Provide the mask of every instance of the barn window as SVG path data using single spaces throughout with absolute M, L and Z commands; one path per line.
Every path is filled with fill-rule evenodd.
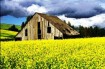
M 28 34 L 28 30 L 26 28 L 25 30 L 25 36 L 29 35 Z
M 51 28 L 49 23 L 48 21 L 47 33 L 51 33 Z
M 38 30 L 38 34 L 41 34 L 41 30 L 39 28 Z
M 47 27 L 47 33 L 51 33 L 51 27 Z
M 48 21 L 48 26 L 50 26 L 49 23 Z
M 38 34 L 41 34 L 40 23 L 39 21 L 38 24 Z
M 38 22 L 38 28 L 40 28 L 40 22 Z

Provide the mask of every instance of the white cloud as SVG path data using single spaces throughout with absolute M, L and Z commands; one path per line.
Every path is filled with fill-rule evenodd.
M 30 14 L 34 14 L 35 12 L 46 13 L 47 11 L 45 7 L 33 4 L 27 8 L 27 10 L 29 13 Z
M 105 14 L 99 14 L 101 15 L 97 15 L 89 18 L 83 18 L 79 19 L 73 18 L 68 18 L 63 15 L 59 16 L 58 17 L 63 20 L 66 20 L 68 22 L 69 20 L 71 24 L 77 26 L 81 25 L 85 27 L 87 27 L 97 25 L 103 27 L 105 27 Z M 103 24 L 103 25 L 102 26 L 102 24 Z

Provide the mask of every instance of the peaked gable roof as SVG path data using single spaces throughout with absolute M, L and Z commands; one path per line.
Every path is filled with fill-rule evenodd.
M 48 14 L 36 13 L 38 14 L 42 17 L 46 19 L 47 20 L 60 31 L 64 34 L 67 35 L 79 35 L 79 33 L 75 30 L 69 26 L 63 21 L 56 16 L 48 15 Z

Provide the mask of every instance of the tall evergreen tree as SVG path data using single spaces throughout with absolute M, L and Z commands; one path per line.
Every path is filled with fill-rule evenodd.
M 22 22 L 21 27 L 22 30 L 25 24 L 24 23 L 24 22 Z
M 93 34 L 93 27 L 92 26 L 88 28 L 88 35 L 91 37 L 95 36 Z
M 84 37 L 84 27 L 83 26 L 79 26 L 79 32 L 81 37 Z
M 71 28 L 71 23 L 69 22 L 68 23 L 68 24 Z
M 15 27 L 17 26 L 13 25 L 8 29 L 12 31 L 18 31 L 16 32 L 20 31 Z
M 26 22 L 24 23 L 26 23 L 34 16 L 29 16 L 26 18 Z
M 95 37 L 98 36 L 98 31 L 99 33 L 98 29 L 100 29 L 96 26 L 95 25 L 94 30 L 93 32 L 95 33 L 93 33 Z
M 64 20 L 64 23 L 66 23 L 66 20 Z

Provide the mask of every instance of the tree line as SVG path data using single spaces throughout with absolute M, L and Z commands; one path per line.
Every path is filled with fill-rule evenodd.
M 93 27 L 92 26 L 88 27 L 85 27 L 81 26 L 77 27 L 73 25 L 72 26 L 70 22 L 68 22 L 68 25 L 80 33 L 80 37 L 104 37 L 105 35 L 105 28 L 101 28 L 97 26 Z

